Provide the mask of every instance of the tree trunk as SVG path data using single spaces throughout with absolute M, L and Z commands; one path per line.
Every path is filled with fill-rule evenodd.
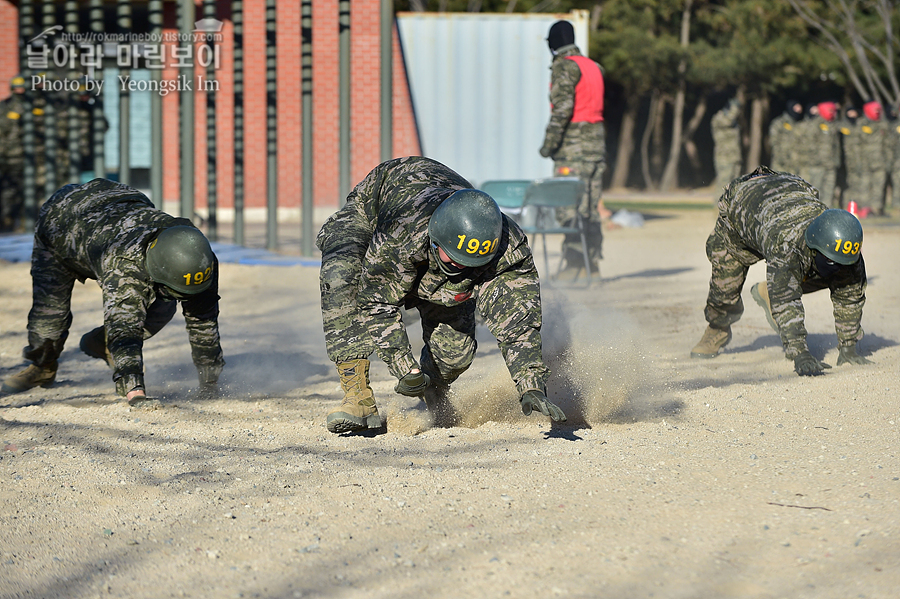
M 631 159 L 635 146 L 635 140 L 634 135 L 640 102 L 629 102 L 622 117 L 614 168 L 611 179 L 610 185 L 613 189 L 626 187 L 630 168 Z
M 763 129 L 765 125 L 763 117 L 767 110 L 769 100 L 768 95 L 763 92 L 763 96 L 755 96 L 751 102 L 751 119 L 749 131 L 750 135 L 747 159 L 748 165 L 748 170 L 752 170 L 761 164 L 762 152 Z
M 667 162 L 662 175 L 660 187 L 662 191 L 670 191 L 678 185 L 678 168 L 680 161 L 682 141 L 683 119 L 686 83 L 684 75 L 687 67 L 686 60 L 682 59 L 678 66 L 679 80 L 673 108 L 673 121 L 670 148 Z M 693 0 L 686 0 L 682 15 L 680 38 L 680 46 L 685 49 L 689 46 L 689 38 L 691 13 Z
M 656 115 L 659 110 L 660 98 L 660 94 L 658 89 L 654 89 L 651 94 L 648 118 L 642 137 L 641 146 L 641 167 L 645 189 L 650 189 L 654 187 L 653 181 L 651 176 L 649 151 L 650 139 L 653 133 L 657 119 Z
M 699 172 L 702 168 L 699 152 L 693 138 L 707 110 L 707 100 L 704 96 L 697 105 L 685 131 L 682 140 L 685 152 L 695 173 Z

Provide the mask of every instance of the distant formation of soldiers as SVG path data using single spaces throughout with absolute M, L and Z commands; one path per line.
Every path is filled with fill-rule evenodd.
M 82 84 L 76 92 L 47 92 L 39 87 L 27 85 L 23 76 L 17 74 L 10 82 L 11 95 L 0 103 L 0 231 L 21 231 L 23 227 L 23 210 L 25 194 L 25 162 L 30 157 L 34 168 L 32 184 L 37 204 L 41 204 L 49 195 L 63 184 L 80 183 L 81 172 L 93 170 L 91 139 L 93 97 L 85 93 L 86 85 Z M 33 143 L 28 156 L 24 142 L 24 128 L 26 99 L 30 100 L 33 126 Z M 75 143 L 69 144 L 73 130 L 76 134 Z
M 829 207 L 853 209 L 857 216 L 864 217 L 870 214 L 882 214 L 889 206 L 900 207 L 900 123 L 895 112 L 874 101 L 866 102 L 861 110 L 851 107 L 844 110 L 834 101 L 819 102 L 805 108 L 799 101 L 790 100 L 783 113 L 771 122 L 769 129 L 771 152 L 770 166 L 773 170 L 795 173 L 813 185 L 819 192 L 819 199 Z M 716 194 L 734 177 L 735 166 L 740 169 L 741 160 L 739 130 L 734 101 L 712 117 L 717 177 Z

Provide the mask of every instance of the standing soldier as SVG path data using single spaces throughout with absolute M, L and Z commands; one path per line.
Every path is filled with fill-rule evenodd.
M 882 110 L 879 102 L 866 102 L 863 108 L 864 119 L 861 123 L 851 118 L 850 122 L 856 124 L 842 128 L 847 181 L 847 188 L 844 194 L 844 207 L 851 201 L 857 202 L 860 218 L 864 218 L 871 212 L 879 212 L 883 207 L 888 168 L 890 169 L 888 143 L 888 129 L 881 117 Z
M 24 96 L 25 90 L 25 80 L 20 74 L 11 79 L 11 96 L 0 102 L 0 231 L 10 231 L 15 229 L 19 220 L 24 200 L 24 150 L 22 142 L 22 118 L 25 108 Z
M 711 120 L 711 126 L 714 143 L 714 156 L 716 172 L 716 184 L 716 198 L 732 180 L 740 176 L 742 169 L 742 158 L 739 119 L 741 105 L 736 99 L 732 99 L 726 106 L 715 114 Z
M 898 112 L 900 112 L 900 106 L 898 106 L 891 124 L 891 129 L 888 133 L 888 137 L 893 141 L 888 144 L 892 149 L 892 160 L 891 177 L 892 199 L 894 209 L 900 207 L 900 120 L 898 120 Z
M 554 176 L 577 176 L 585 182 L 585 193 L 578 210 L 587 224 L 586 237 L 592 272 L 599 272 L 599 261 L 602 257 L 602 244 L 603 236 L 601 220 L 609 215 L 601 199 L 606 154 L 604 116 L 604 80 L 600 65 L 581 54 L 575 43 L 574 27 L 567 21 L 558 21 L 551 26 L 547 40 L 552 55 L 550 96 L 551 114 L 540 155 L 554 159 Z M 579 235 L 566 235 L 562 249 L 565 267 L 559 275 L 559 280 L 574 280 L 583 266 L 583 255 Z M 561 223 L 570 224 L 575 218 L 574 209 L 558 210 L 557 217 Z
M 97 279 L 103 294 L 104 324 L 81 337 L 81 350 L 93 357 L 103 359 L 112 367 L 117 392 L 134 406 L 146 401 L 142 353 L 143 341 L 157 333 L 170 321 L 180 300 L 203 398 L 216 394 L 218 377 L 224 365 L 218 330 L 218 263 L 205 237 L 186 219 L 173 217 L 159 210 L 140 191 L 102 178 L 84 184 L 63 186 L 42 207 L 36 224 L 32 262 L 33 305 L 28 318 L 28 345 L 22 352 L 31 365 L 4 380 L 2 391 L 15 394 L 38 386 L 45 387 L 54 382 L 60 357 L 72 320 L 70 301 L 75 280 Z
M 537 410 L 556 421 L 566 421 L 563 411 L 546 399 L 545 383 L 550 371 L 542 362 L 540 285 L 526 237 L 516 224 L 501 213 L 494 200 L 447 167 L 423 156 L 390 160 L 376 167 L 348 196 L 346 205 L 325 222 L 315 241 L 322 254 L 320 278 L 322 312 L 327 353 L 336 366 L 345 396 L 341 405 L 328 413 L 325 426 L 335 434 L 383 426 L 369 382 L 369 356 L 376 351 L 398 381 L 394 391 L 407 396 L 423 398 L 439 425 L 453 424 L 453 409 L 448 400 L 449 386 L 471 365 L 476 351 L 475 316 L 476 307 L 498 344 L 519 394 L 523 414 Z M 417 364 L 400 315 L 402 307 L 419 309 L 425 344 Z
M 802 295 L 826 288 L 830 290 L 839 345 L 838 365 L 871 363 L 857 354 L 856 345 L 864 334 L 860 324 L 865 298 L 866 274 L 861 252 L 863 233 L 859 220 L 845 210 L 829 209 L 817 199 L 817 191 L 800 177 L 762 167 L 732 182 L 718 202 L 719 216 L 713 232 L 707 240 L 706 250 L 713 269 L 704 316 L 709 324 L 700 342 L 691 351 L 691 358 L 714 358 L 731 339 L 731 325 L 739 320 L 744 310 L 741 293 L 750 266 L 763 258 L 767 265 L 766 283 L 754 286 L 751 294 L 765 309 L 769 322 L 781 337 L 786 357 L 794 361 L 795 371 L 800 375 L 817 375 L 830 366 L 812 355 L 807 346 Z
M 769 135 L 771 150 L 771 162 L 775 170 L 789 172 L 799 172 L 804 166 L 801 154 L 802 150 L 801 129 L 798 124 L 803 120 L 804 112 L 802 104 L 794 100 L 788 100 L 785 112 L 770 123 Z
M 809 111 L 808 128 L 809 138 L 807 146 L 809 151 L 809 158 L 805 169 L 797 173 L 819 191 L 819 198 L 826 206 L 831 207 L 835 206 L 835 195 L 837 176 L 837 171 L 840 165 L 840 141 L 835 121 L 837 114 L 837 104 L 833 102 L 822 102 L 810 107 Z

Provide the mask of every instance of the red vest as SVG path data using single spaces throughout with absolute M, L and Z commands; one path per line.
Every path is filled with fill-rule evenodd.
M 581 77 L 575 88 L 575 100 L 573 114 L 571 122 L 585 122 L 594 123 L 603 121 L 604 93 L 604 82 L 602 73 L 598 65 L 588 57 L 582 56 L 571 56 L 567 58 L 576 62 L 581 72 Z

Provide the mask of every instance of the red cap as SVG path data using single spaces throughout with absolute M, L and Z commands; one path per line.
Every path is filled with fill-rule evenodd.
M 863 111 L 867 118 L 872 121 L 876 121 L 880 119 L 882 110 L 880 103 L 876 101 L 871 101 L 863 104 Z
M 819 114 L 827 121 L 831 122 L 835 119 L 837 112 L 837 104 L 834 102 L 822 102 L 818 104 Z

